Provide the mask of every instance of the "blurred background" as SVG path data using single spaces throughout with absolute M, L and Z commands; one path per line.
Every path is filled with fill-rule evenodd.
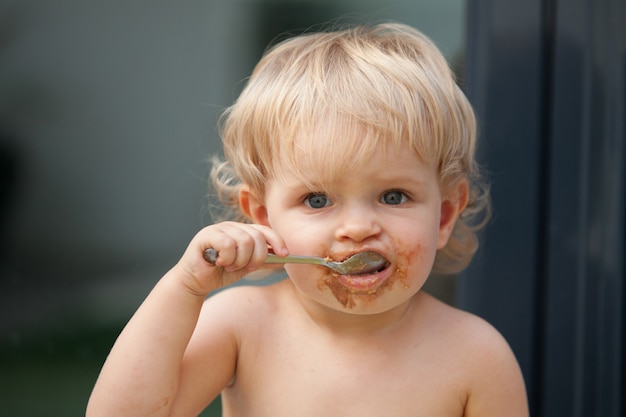
M 490 172 L 495 216 L 483 236 L 483 246 L 469 269 L 459 277 L 432 277 L 426 289 L 447 302 L 480 315 L 495 325 L 512 345 L 526 379 L 532 416 L 619 417 L 626 415 L 626 344 L 626 3 L 622 0 L 339 0 L 190 0 L 168 1 L 0 0 L 0 417 L 81 416 L 103 361 L 120 330 L 159 278 L 177 261 L 193 234 L 209 223 L 208 156 L 221 151 L 215 123 L 222 110 L 234 101 L 268 42 L 328 23 L 370 23 L 392 20 L 418 27 L 436 42 L 456 72 L 478 115 L 481 144 L 478 157 Z M 220 415 L 218 400 L 202 416 Z
M 227 0 L 141 1 L 23 0 L 0 2 L 0 399 L 0 416 L 82 416 L 91 389 L 107 353 L 119 331 L 157 280 L 174 264 L 195 232 L 209 223 L 207 187 L 208 157 L 220 150 L 215 121 L 222 110 L 235 99 L 266 46 L 277 36 L 293 34 L 334 21 L 374 22 L 392 19 L 416 26 L 432 37 L 451 61 L 463 53 L 465 2 L 461 0 L 398 1 L 324 0 L 295 1 Z M 449 297 L 451 281 L 447 279 L 445 292 Z

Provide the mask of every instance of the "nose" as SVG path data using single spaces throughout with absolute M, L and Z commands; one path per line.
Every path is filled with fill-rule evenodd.
M 335 238 L 340 241 L 350 240 L 357 243 L 362 242 L 372 237 L 378 236 L 382 230 L 377 213 L 373 209 L 362 205 L 354 204 L 346 207 L 342 210 L 339 222 L 335 232 Z

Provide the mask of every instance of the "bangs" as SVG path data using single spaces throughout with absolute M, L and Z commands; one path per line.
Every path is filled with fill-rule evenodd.
M 347 121 L 343 118 L 325 117 L 318 125 L 307 131 L 300 131 L 290 140 L 284 142 L 278 160 L 273 164 L 271 176 L 278 178 L 288 175 L 294 175 L 311 188 L 315 188 L 324 191 L 324 185 L 334 183 L 369 161 L 376 154 L 387 151 L 389 142 L 388 138 L 393 137 L 380 130 L 364 124 L 360 121 Z

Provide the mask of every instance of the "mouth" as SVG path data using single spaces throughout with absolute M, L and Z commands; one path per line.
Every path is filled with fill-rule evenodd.
M 389 262 L 385 260 L 385 264 L 374 266 L 372 268 L 360 271 L 358 273 L 347 275 L 338 275 L 336 280 L 350 292 L 356 294 L 373 294 L 388 281 L 391 275 Z
M 338 262 L 338 266 L 335 270 L 344 275 L 368 275 L 384 269 L 389 262 L 383 255 L 375 251 L 362 251 L 351 255 L 342 261 Z

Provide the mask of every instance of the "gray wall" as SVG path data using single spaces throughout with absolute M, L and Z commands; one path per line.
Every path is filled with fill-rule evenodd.
M 4 156 L 4 184 L 0 238 L 0 329 L 20 329 L 79 312 L 89 318 L 126 317 L 160 276 L 177 259 L 194 233 L 211 221 L 207 213 L 207 156 L 220 150 L 215 121 L 221 110 L 232 102 L 267 42 L 283 30 L 296 29 L 342 17 L 367 21 L 392 19 L 415 25 L 431 35 L 450 59 L 462 51 L 464 4 L 462 0 L 398 1 L 166 1 L 20 1 L 0 2 L 0 143 Z

